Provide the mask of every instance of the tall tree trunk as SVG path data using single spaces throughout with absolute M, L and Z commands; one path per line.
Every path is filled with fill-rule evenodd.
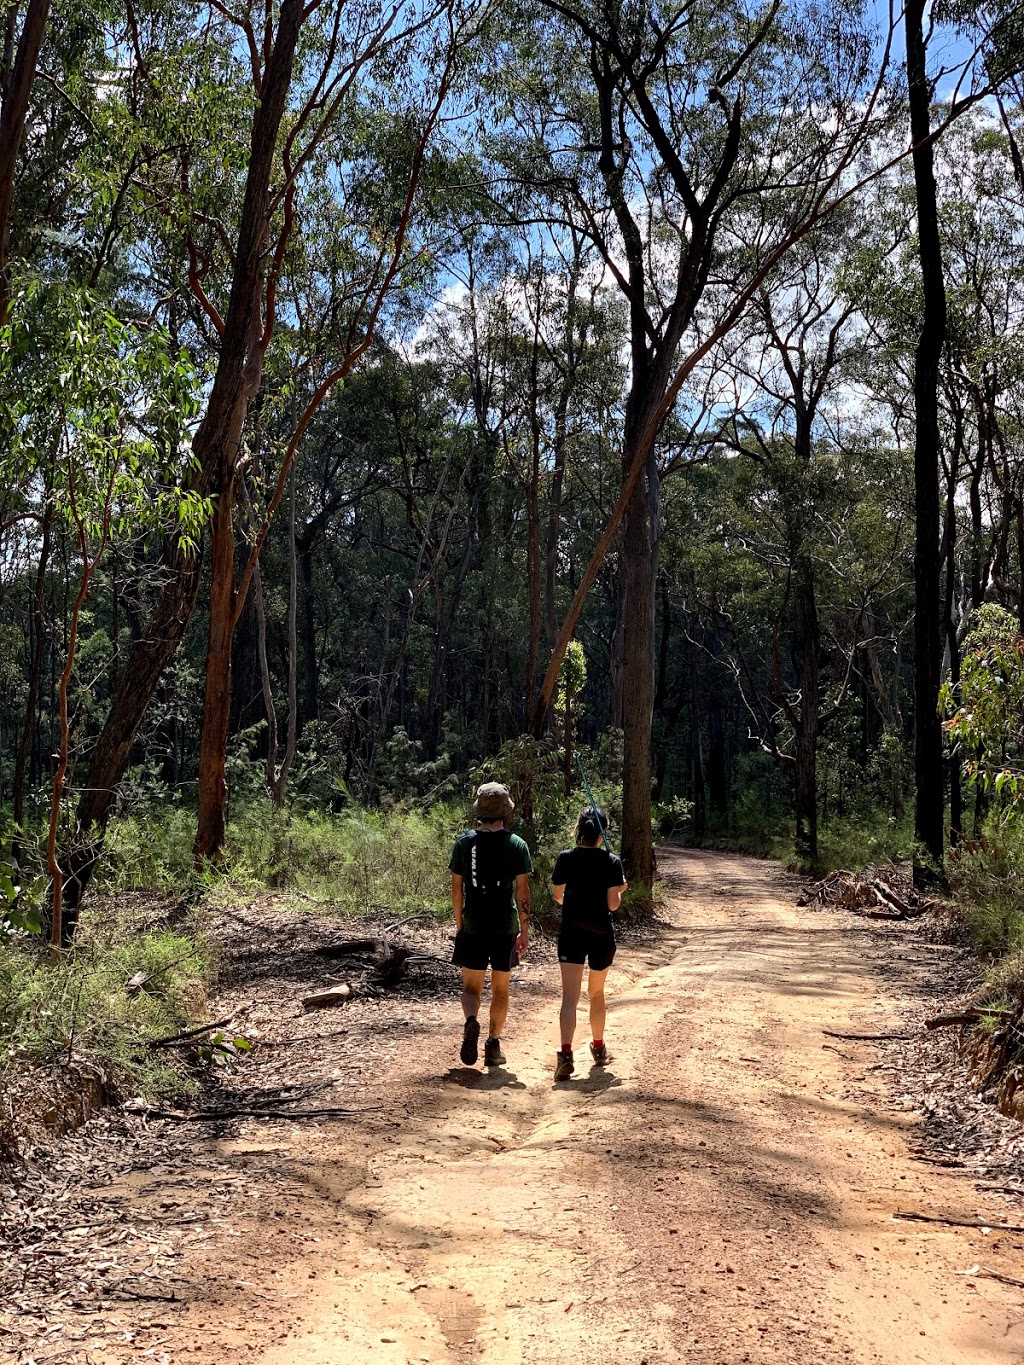
M 234 537 L 235 468 L 232 460 L 218 491 L 212 520 L 208 641 L 205 675 L 204 704 L 199 757 L 197 830 L 193 851 L 197 865 L 220 854 L 225 836 L 226 756 L 230 709 L 231 652 L 234 629 L 235 590 Z
M 717 694 L 713 694 L 708 702 L 709 744 L 708 777 L 708 795 L 710 809 L 718 816 L 726 816 L 728 812 L 729 782 L 726 742 L 726 734 L 721 699 Z
M 302 583 L 302 619 L 301 624 L 303 667 L 302 674 L 303 705 L 301 718 L 303 725 L 318 718 L 319 710 L 319 662 L 317 654 L 312 548 L 313 538 L 308 532 L 298 542 L 298 562 Z
M 621 851 L 628 880 L 650 886 L 653 882 L 655 867 L 651 826 L 651 793 L 652 771 L 651 732 L 653 711 L 655 654 L 654 590 L 656 575 L 654 533 L 650 515 L 651 497 L 657 495 L 657 471 L 653 454 L 647 460 L 646 479 L 639 480 L 624 514 L 620 555 L 625 580 L 626 606 L 624 627 L 623 698 L 624 757 Z M 630 468 L 634 454 L 631 442 L 627 441 L 623 461 L 624 468 Z
M 539 344 L 535 338 L 531 368 L 531 467 L 526 499 L 527 535 L 527 579 L 529 623 L 525 684 L 525 716 L 528 724 L 534 714 L 542 623 L 540 539 L 541 424 L 539 410 L 538 377 L 537 373 Z
M 232 642 L 231 679 L 230 732 L 234 735 L 259 723 L 266 716 L 261 676 L 259 650 L 259 625 L 256 614 L 255 593 L 250 593 L 240 613 Z M 247 553 L 248 546 L 243 544 L 242 553 Z M 261 752 L 265 749 L 261 741 L 258 747 Z
M 32 85 L 45 32 L 50 0 L 29 0 L 13 66 L 0 111 L 0 324 L 6 321 L 10 306 L 10 233 L 17 160 L 23 137 Z
M 192 444 L 197 467 L 192 489 L 206 496 L 216 483 L 224 452 L 237 452 L 248 407 L 260 377 L 252 355 L 253 336 L 259 331 L 264 257 L 270 201 L 270 182 L 279 131 L 290 86 L 296 46 L 303 21 L 304 0 L 282 0 L 277 31 L 253 122 L 250 157 L 235 254 L 235 264 L 217 368 L 204 416 Z M 132 651 L 93 754 L 89 780 L 78 803 L 78 824 L 83 838 L 69 853 L 65 898 L 66 910 L 76 911 L 99 854 L 117 786 L 127 766 L 136 735 L 162 673 L 180 643 L 195 605 L 200 578 L 197 557 L 170 540 L 165 551 L 165 582 L 146 629 Z
M 23 845 L 24 825 L 24 800 L 26 776 L 36 725 L 46 648 L 45 589 L 49 560 L 53 507 L 48 488 L 41 529 L 40 551 L 32 602 L 32 623 L 33 647 L 22 731 L 16 758 L 12 795 L 15 832 L 14 854 L 17 860 Z
M 289 522 L 289 606 L 288 629 L 288 714 L 284 755 L 278 767 L 278 729 L 267 650 L 266 614 L 261 571 L 258 561 L 253 574 L 251 592 L 257 623 L 258 651 L 264 703 L 268 720 L 268 735 L 266 765 L 266 786 L 274 806 L 280 809 L 284 804 L 288 780 L 295 755 L 298 731 L 297 571 L 295 537 L 295 485 L 293 476 L 292 483 Z
M 610 646 L 610 722 L 613 728 L 621 729 L 623 725 L 623 692 L 624 638 L 627 603 L 626 599 L 625 578 L 621 566 L 615 576 L 613 588 L 614 604 L 614 622 Z
M 944 630 L 949 658 L 949 683 L 956 696 L 960 679 L 960 650 L 954 608 L 956 577 L 956 522 L 955 499 L 957 478 L 955 465 L 947 484 L 945 541 L 946 561 L 946 586 L 943 619 Z M 955 741 L 950 744 L 949 767 L 950 799 L 950 844 L 955 847 L 961 840 L 963 819 L 960 747 Z
M 942 736 L 938 707 L 941 666 L 941 625 L 938 379 L 946 328 L 946 304 L 930 122 L 931 87 L 926 72 L 926 46 L 923 31 L 924 0 L 908 0 L 905 11 L 908 88 L 923 294 L 922 324 L 916 351 L 914 376 L 915 434 L 915 775 L 916 779 L 915 834 L 921 853 L 915 858 L 914 879 L 917 886 L 929 886 L 942 878 L 944 847 L 944 798 Z
M 690 699 L 690 734 L 693 794 L 693 824 L 694 836 L 698 841 L 704 838 L 706 827 L 705 773 L 698 703 L 698 674 L 696 656 L 696 645 L 691 637 L 689 645 Z
M 814 590 L 813 563 L 805 552 L 798 561 L 795 600 L 795 651 L 797 658 L 801 695 L 798 722 L 795 726 L 795 786 L 796 850 L 799 860 L 808 863 L 816 862 L 818 852 L 817 825 L 817 752 L 819 705 L 819 627 Z

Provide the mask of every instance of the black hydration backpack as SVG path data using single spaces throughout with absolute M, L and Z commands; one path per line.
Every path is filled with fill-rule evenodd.
M 469 869 L 464 881 L 467 907 L 475 918 L 485 924 L 490 920 L 497 921 L 507 916 L 511 905 L 514 877 L 508 874 L 509 862 L 508 851 L 512 835 L 507 830 L 499 831 L 473 831 L 469 851 Z

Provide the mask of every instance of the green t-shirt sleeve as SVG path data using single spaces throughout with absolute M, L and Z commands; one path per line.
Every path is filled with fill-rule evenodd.
M 461 876 L 465 876 L 465 845 L 464 840 L 460 838 L 455 844 L 453 848 L 448 868 L 451 873 Z
M 515 871 L 513 875 L 532 874 L 534 870 L 529 848 L 525 841 L 518 836 L 512 835 L 511 850 L 513 854 L 513 860 Z

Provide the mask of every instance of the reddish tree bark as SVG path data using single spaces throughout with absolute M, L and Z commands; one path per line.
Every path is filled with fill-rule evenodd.
M 9 266 L 11 217 L 13 205 L 15 172 L 27 117 L 30 96 L 49 11 L 49 0 L 29 0 L 12 70 L 0 113 L 0 324 L 6 321 L 10 305 L 10 279 Z
M 260 380 L 261 305 L 271 198 L 271 179 L 277 142 L 291 81 L 296 47 L 303 20 L 304 0 L 284 0 L 253 118 L 250 157 L 239 225 L 229 303 L 222 323 L 220 356 L 205 413 L 192 444 L 197 464 L 191 487 L 203 496 L 224 491 L 224 470 L 234 468 L 245 417 Z M 65 892 L 66 912 L 71 925 L 101 848 L 105 826 L 115 798 L 116 787 L 127 766 L 135 738 L 163 670 L 176 651 L 195 606 L 200 572 L 198 557 L 171 540 L 164 551 L 166 581 L 150 619 L 130 655 L 94 751 L 89 780 L 78 804 L 78 822 L 84 837 L 68 856 Z

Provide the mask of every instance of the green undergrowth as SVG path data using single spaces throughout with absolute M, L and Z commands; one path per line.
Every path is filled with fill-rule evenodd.
M 440 803 L 424 806 L 373 809 L 354 807 L 336 813 L 275 807 L 265 799 L 254 798 L 236 808 L 228 822 L 225 854 L 218 868 L 196 873 L 192 863 L 195 813 L 179 806 L 153 806 L 112 821 L 98 884 L 109 893 L 139 890 L 182 892 L 218 904 L 266 890 L 321 904 L 325 909 L 355 916 L 385 913 L 398 917 L 449 914 L 450 901 L 448 864 L 453 842 L 473 821 L 467 804 Z M 512 828 L 529 842 L 535 867 L 534 894 L 541 915 L 551 898 L 547 891 L 557 851 L 572 845 L 575 822 L 586 798 L 577 792 L 547 799 L 531 824 L 517 820 Z M 636 904 L 642 890 L 631 888 L 628 896 Z
M 238 810 L 228 822 L 225 855 L 218 869 L 196 874 L 192 864 L 195 814 L 175 807 L 117 819 L 110 828 L 102 882 L 111 892 L 139 888 L 169 890 L 191 887 L 194 893 L 221 902 L 262 890 L 292 893 L 350 915 L 374 914 L 384 910 L 397 916 L 441 912 L 447 902 L 447 865 L 452 842 L 465 823 L 457 808 L 439 804 L 427 810 L 349 810 L 337 814 L 276 809 L 267 801 L 254 800 Z
M 813 875 L 822 875 L 840 868 L 856 871 L 875 865 L 909 860 L 913 851 L 913 825 L 909 815 L 897 822 L 883 813 L 870 813 L 819 824 L 817 858 L 809 861 L 800 857 L 796 850 L 792 815 L 788 810 L 768 808 L 759 820 L 716 827 L 711 824 L 700 846 L 736 852 L 779 861 L 791 870 Z
M 1024 986 L 1024 821 L 1013 818 L 1006 821 L 991 820 L 980 839 L 966 841 L 951 852 L 947 860 L 947 871 L 957 913 L 979 955 L 991 961 L 999 960 L 1001 978 L 1013 979 Z
M 193 1084 L 176 1051 L 150 1048 L 151 1040 L 183 1030 L 204 1008 L 209 967 L 203 936 L 160 929 L 143 930 L 132 920 L 84 916 L 74 949 L 55 961 L 36 935 L 17 935 L 0 942 L 0 1080 L 13 1069 L 64 1062 L 89 1065 L 100 1074 L 109 1090 L 121 1098 L 136 1094 L 155 1099 L 182 1095 Z

